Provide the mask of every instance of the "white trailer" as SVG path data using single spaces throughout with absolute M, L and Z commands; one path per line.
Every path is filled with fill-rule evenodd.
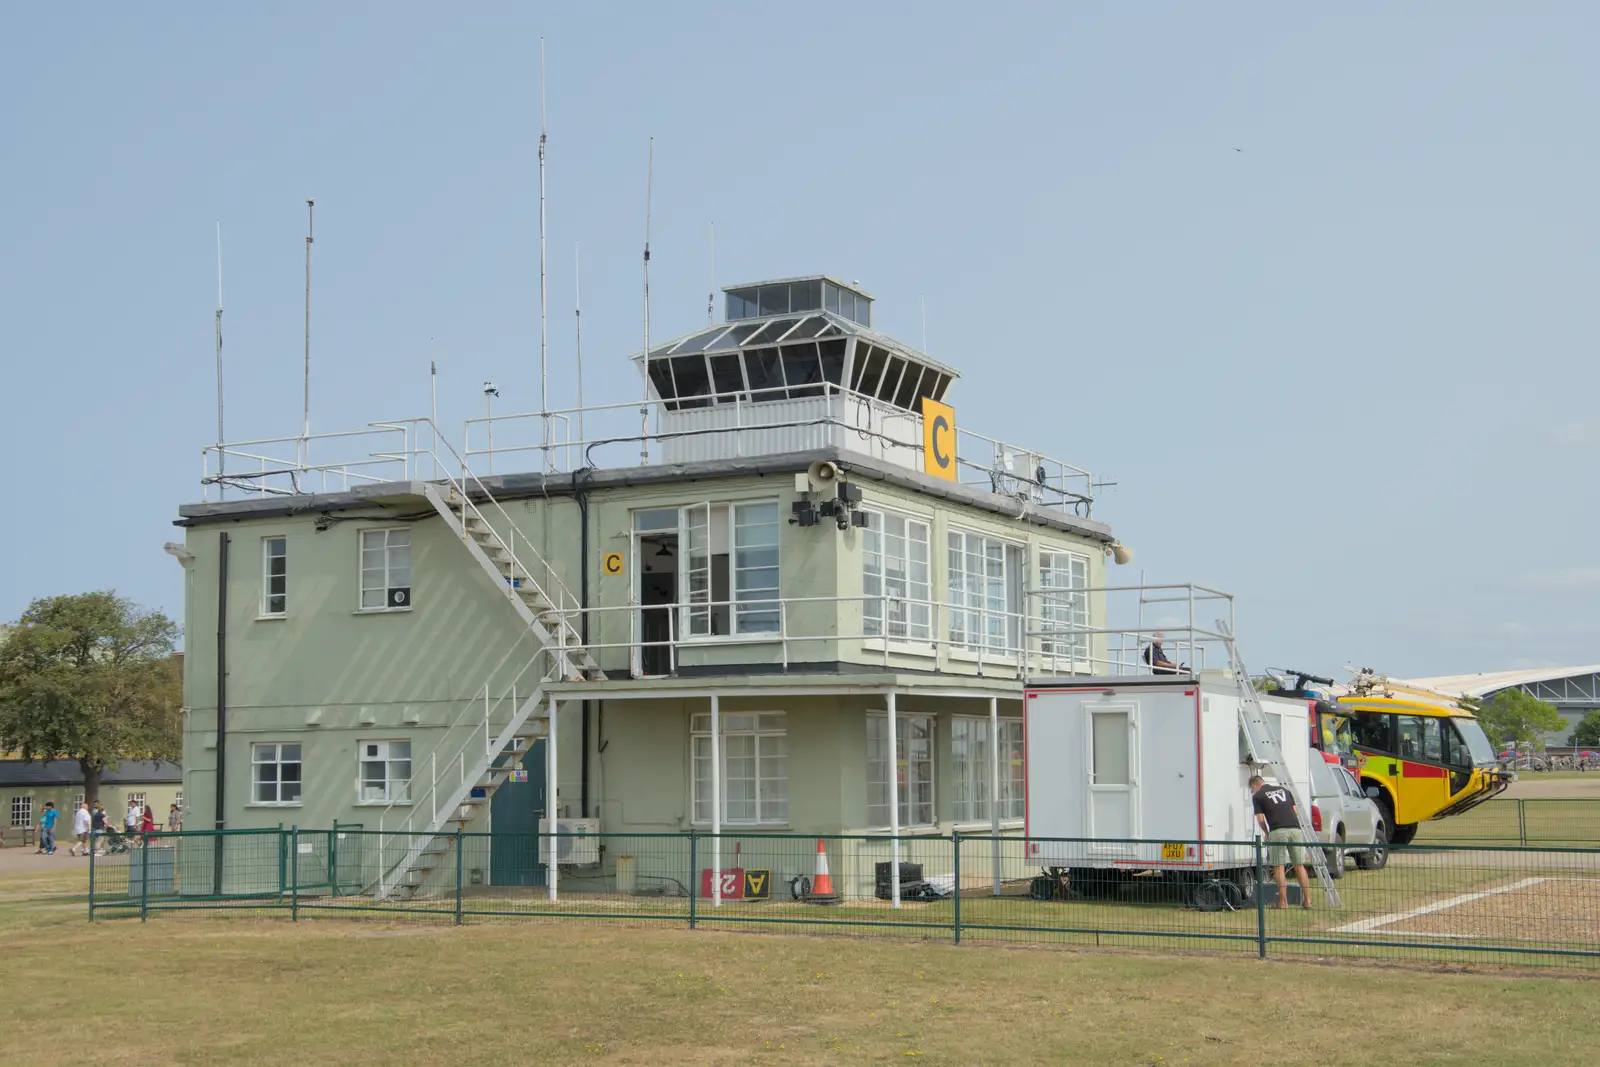
M 1045 870 L 1045 889 L 1063 881 L 1089 896 L 1146 872 L 1197 886 L 1216 879 L 1231 882 L 1250 892 L 1254 880 L 1255 826 L 1248 780 L 1254 772 L 1273 779 L 1252 747 L 1241 720 L 1242 694 L 1227 670 L 1207 670 L 1196 673 L 1032 680 L 1025 691 L 1026 820 L 1029 860 Z M 1306 701 L 1262 700 L 1263 710 L 1281 745 L 1285 768 L 1302 810 L 1309 811 L 1309 725 Z

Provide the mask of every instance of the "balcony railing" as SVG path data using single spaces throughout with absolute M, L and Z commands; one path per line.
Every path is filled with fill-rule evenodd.
M 831 447 L 861 453 L 910 470 L 923 471 L 923 427 L 920 415 L 839 386 L 819 384 L 817 396 L 755 403 L 739 392 L 709 396 L 701 407 L 675 407 L 652 401 L 474 418 L 465 422 L 457 450 L 427 417 L 382 421 L 354 431 L 212 444 L 202 451 L 202 488 L 206 501 L 238 495 L 288 495 L 351 490 L 359 485 L 437 477 L 447 470 L 459 476 L 490 476 L 525 471 L 568 473 L 582 469 L 773 455 Z M 1091 514 L 1097 482 L 1087 470 L 1013 444 L 957 427 L 955 446 L 958 480 L 961 484 L 1086 517 Z

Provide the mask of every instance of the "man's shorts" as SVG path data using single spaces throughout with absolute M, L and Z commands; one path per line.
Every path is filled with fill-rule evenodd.
M 1268 865 L 1274 867 L 1286 865 L 1303 866 L 1305 862 L 1304 838 L 1300 829 L 1295 827 L 1270 830 L 1267 836 L 1268 848 Z

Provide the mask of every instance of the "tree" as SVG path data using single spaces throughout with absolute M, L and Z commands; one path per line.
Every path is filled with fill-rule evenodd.
M 1579 722 L 1572 732 L 1568 742 L 1570 746 L 1586 749 L 1600 750 L 1600 711 L 1591 711 Z
M 83 772 L 86 801 L 97 801 L 102 772 L 125 758 L 176 759 L 181 755 L 182 670 L 173 652 L 180 630 L 161 612 L 142 610 L 126 599 L 107 591 L 43 598 L 31 603 L 0 646 L 0 748 L 17 750 L 25 760 L 75 759 Z
M 1542 734 L 1562 729 L 1567 724 L 1555 707 L 1539 700 L 1518 689 L 1507 689 L 1500 692 L 1487 704 L 1482 706 L 1477 712 L 1480 723 L 1497 752 L 1514 741 L 1520 748 L 1533 747 L 1543 749 Z

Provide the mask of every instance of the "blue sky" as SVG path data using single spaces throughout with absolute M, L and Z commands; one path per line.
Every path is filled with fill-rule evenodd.
M 704 322 L 709 222 L 716 221 L 716 284 L 823 271 L 859 281 L 877 297 L 876 325 L 917 344 L 925 295 L 930 352 L 966 373 L 950 394 L 963 426 L 1016 440 L 1117 480 L 1097 505 L 1154 581 L 1202 580 L 1240 594 L 1240 635 L 1253 666 L 1371 664 L 1400 676 L 1600 660 L 1595 470 L 1600 451 L 1594 348 L 1600 260 L 1597 22 L 1591 5 L 1402 4 L 1379 18 L 1244 4 L 1118 11 L 1111 5 L 816 4 L 474 6 L 466 16 L 423 5 L 167 5 L 134 13 L 74 4 L 13 10 L 1 41 L 0 300 L 0 440 L 10 465 L 0 617 L 13 619 L 35 596 L 107 586 L 181 616 L 180 570 L 161 551 L 178 504 L 197 499 L 200 450 L 213 436 L 214 225 L 224 227 L 229 437 L 293 435 L 299 428 L 305 198 L 316 197 L 313 431 L 426 413 L 428 359 L 438 358 L 444 424 L 479 413 L 484 379 L 500 384 L 502 410 L 538 408 L 538 39 L 548 39 L 551 402 L 572 402 L 572 246 L 581 241 L 588 402 L 631 400 L 638 385 L 623 357 L 638 347 L 646 139 L 656 138 L 651 336 L 665 338 Z

